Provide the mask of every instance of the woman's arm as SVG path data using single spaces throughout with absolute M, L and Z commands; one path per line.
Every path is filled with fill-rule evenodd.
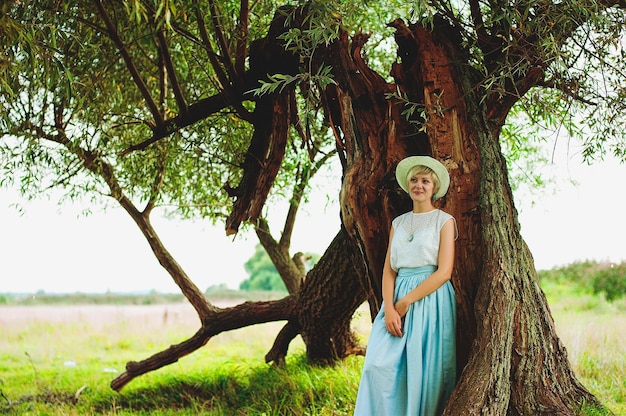
M 438 269 L 428 277 L 414 289 L 396 303 L 395 308 L 402 318 L 407 312 L 410 305 L 434 292 L 447 281 L 450 280 L 454 264 L 454 244 L 456 232 L 454 219 L 450 218 L 443 226 L 440 232 L 440 240 L 438 258 Z
M 390 259 L 391 245 L 394 233 L 394 229 L 392 225 L 389 235 L 389 241 L 383 269 L 382 284 L 382 291 L 384 310 L 384 315 L 386 327 L 389 333 L 395 336 L 402 337 L 402 326 L 401 317 L 394 307 L 394 301 L 395 281 L 397 273 L 391 268 Z

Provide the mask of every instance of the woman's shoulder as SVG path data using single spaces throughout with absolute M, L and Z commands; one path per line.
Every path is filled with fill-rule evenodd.
M 394 221 L 400 218 L 405 217 L 411 214 L 411 211 L 408 211 L 399 215 L 394 218 Z
M 440 226 L 440 230 L 446 222 L 447 223 L 451 218 L 454 228 L 455 236 L 455 240 L 457 239 L 459 234 L 456 222 L 456 219 L 450 214 L 442 210 L 438 210 L 440 211 L 439 228 Z
M 392 226 L 393 224 L 394 228 L 397 228 L 397 225 L 402 222 L 404 218 L 411 214 L 411 211 L 408 211 L 395 217 L 392 221 Z
M 440 227 L 451 219 L 456 223 L 456 219 L 450 214 L 444 211 L 439 209 L 438 212 L 439 212 L 437 221 Z

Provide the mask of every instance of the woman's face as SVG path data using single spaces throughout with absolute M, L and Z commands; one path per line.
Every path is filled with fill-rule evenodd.
M 432 174 L 428 173 L 417 173 L 409 179 L 409 194 L 412 200 L 418 202 L 431 201 L 434 191 L 434 183 L 432 178 Z

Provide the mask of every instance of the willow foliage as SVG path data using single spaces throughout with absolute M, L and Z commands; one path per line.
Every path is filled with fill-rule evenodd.
M 181 215 L 199 215 L 216 219 L 226 215 L 231 202 L 222 188 L 226 183 L 236 185 L 241 177 L 240 167 L 254 129 L 249 117 L 260 96 L 289 84 L 299 86 L 299 123 L 294 124 L 289 149 L 275 187 L 278 194 L 334 148 L 315 90 L 333 81 L 328 71 L 312 73 L 307 64 L 320 46 L 333 41 L 342 27 L 353 33 L 360 31 L 372 34 L 365 53 L 369 64 L 387 78 L 395 52 L 389 21 L 398 18 L 431 26 L 438 15 L 452 24 L 460 33 L 460 42 L 467 52 L 466 65 L 478 74 L 476 88 L 483 91 L 484 100 L 495 99 L 513 103 L 500 136 L 510 158 L 518 160 L 535 155 L 538 141 L 553 133 L 565 133 L 580 140 L 584 157 L 589 160 L 611 153 L 626 160 L 625 134 L 626 64 L 624 45 L 625 12 L 619 3 L 593 0 L 483 2 L 479 1 L 351 2 L 338 0 L 292 1 L 165 1 L 161 0 L 83 1 L 26 0 L 3 3 L 0 36 L 4 49 L 0 65 L 0 133 L 1 185 L 16 184 L 29 196 L 60 185 L 70 199 L 82 195 L 107 195 L 111 192 L 98 175 L 85 170 L 76 151 L 89 151 L 113 167 L 118 184 L 137 204 L 156 200 L 158 204 L 172 206 Z M 284 47 L 301 57 L 299 72 L 292 74 L 270 73 L 261 80 L 246 79 L 254 43 L 266 36 L 275 13 L 287 13 L 285 5 L 307 7 L 308 16 L 302 29 L 288 31 L 281 37 Z M 540 69 L 543 77 L 529 92 L 515 96 L 509 87 L 519 73 Z M 197 105 L 215 106 L 189 125 L 176 125 L 177 118 Z M 506 51 L 496 57 L 490 56 L 484 39 L 499 39 L 492 47 Z M 156 136 L 159 140 L 138 150 L 128 151 Z

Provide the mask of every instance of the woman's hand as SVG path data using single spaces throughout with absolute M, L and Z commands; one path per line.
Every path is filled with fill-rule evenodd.
M 410 304 L 410 303 L 403 298 L 398 301 L 395 305 L 395 309 L 401 318 L 405 316 L 408 311 Z
M 385 319 L 385 324 L 388 331 L 392 336 L 402 337 L 402 322 L 401 317 L 395 308 L 391 307 L 385 309 L 384 315 Z

